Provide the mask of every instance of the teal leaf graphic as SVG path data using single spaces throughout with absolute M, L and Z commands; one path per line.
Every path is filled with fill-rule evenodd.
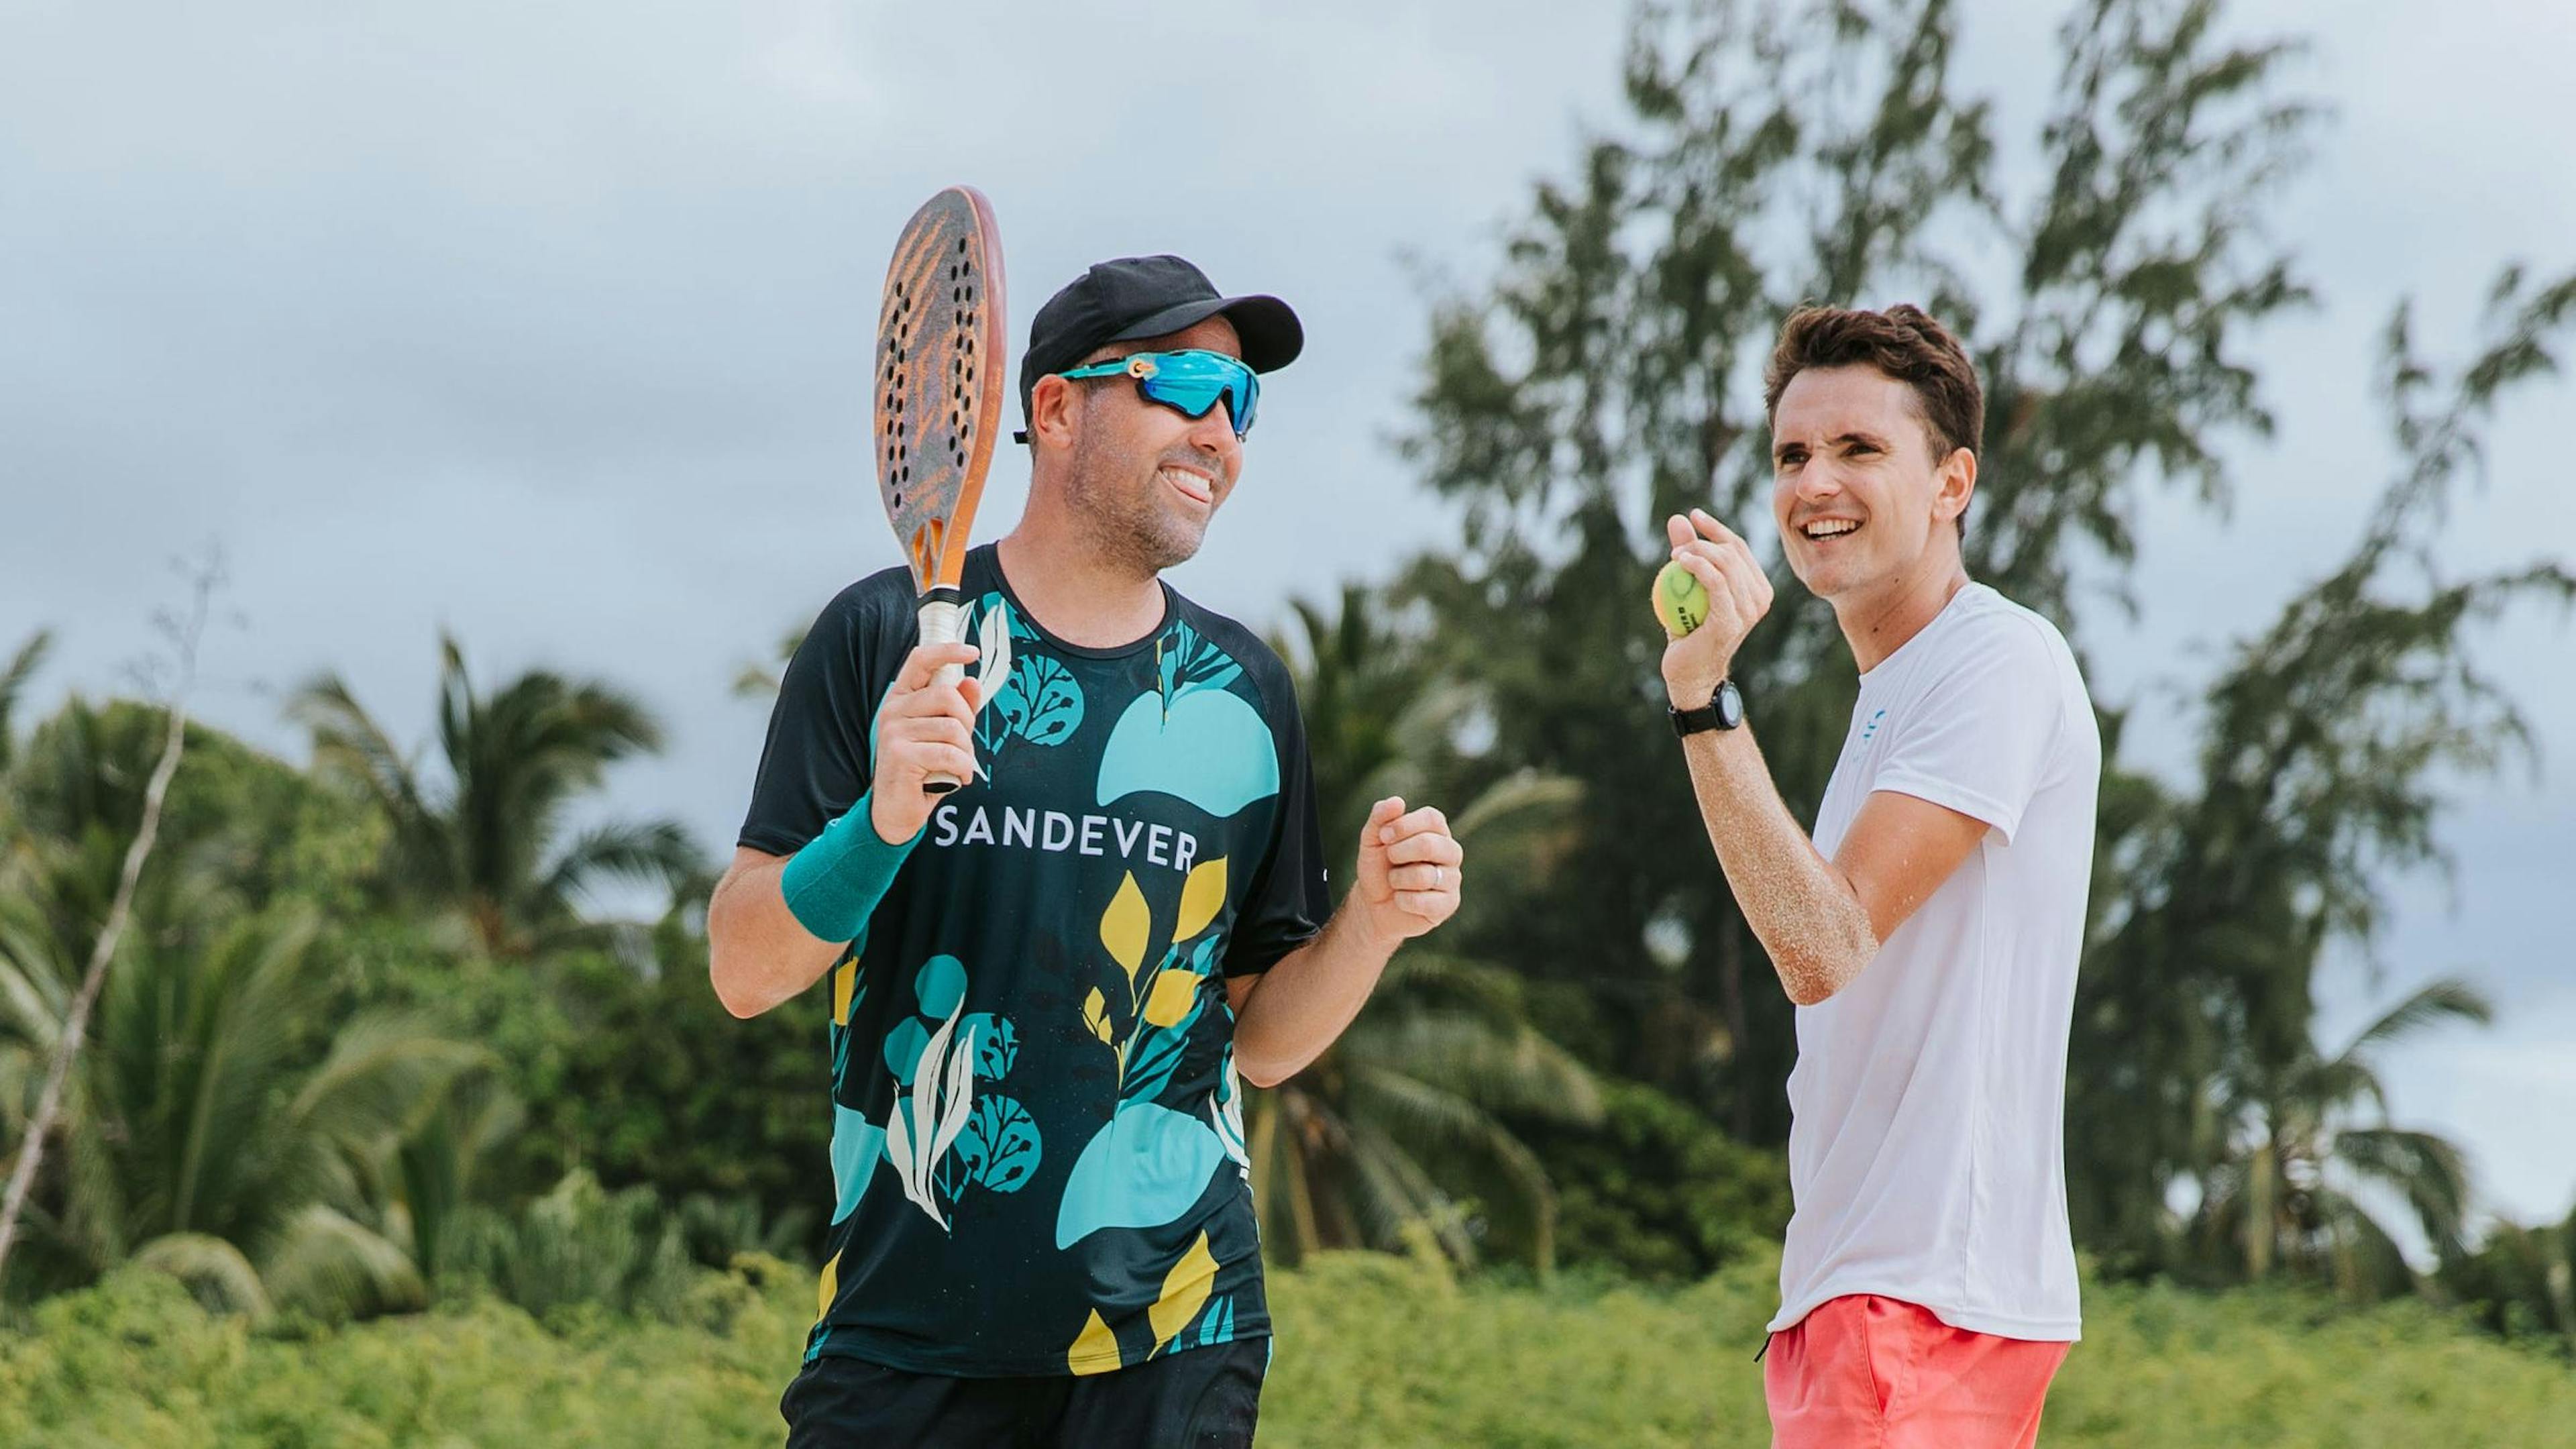
M 1013 1098 L 996 1094 L 978 1096 L 967 1126 L 959 1137 L 954 1160 L 961 1165 L 963 1180 L 997 1192 L 1015 1192 L 1028 1183 L 1042 1156 L 1041 1134 L 1031 1114 Z
M 1016 1060 L 1017 1032 L 1012 1020 L 985 1013 L 976 1013 L 966 1018 L 966 1024 L 974 1029 L 976 1042 L 975 1071 L 977 1076 L 995 1081 L 1008 1074 Z
M 1201 1347 L 1215 1346 L 1232 1341 L 1235 1322 L 1231 1295 L 1219 1295 L 1211 1300 L 1203 1310 L 1196 1344 Z
M 1151 1101 L 1168 1083 L 1181 1063 L 1190 1030 L 1205 1010 L 1205 997 L 1199 998 L 1177 1024 L 1165 1029 L 1140 1021 L 1137 1035 L 1130 1044 L 1131 1059 L 1119 1094 L 1125 1102 Z
M 834 1126 L 829 1152 L 836 1189 L 835 1223 L 847 1218 L 855 1208 L 874 1171 L 885 1140 L 885 1130 L 867 1121 L 858 1111 L 834 1103 Z
M 1014 726 L 1019 736 L 1035 744 L 1052 746 L 1063 742 L 1078 728 L 1083 716 L 1084 698 L 1070 671 L 1059 661 L 1041 654 L 1023 655 L 1013 674 L 1012 689 L 1024 711 Z
M 1160 692 L 1167 710 L 1180 696 L 1197 690 L 1223 688 L 1241 676 L 1242 669 L 1229 655 L 1183 622 L 1177 624 L 1161 645 L 1159 656 Z
M 1097 785 L 1097 801 L 1105 806 L 1132 794 L 1151 791 L 1172 795 L 1224 820 L 1250 804 L 1277 795 L 1281 784 L 1275 740 L 1266 722 L 1242 696 L 1222 689 L 1189 691 L 1167 706 L 1154 696 L 1140 696 L 1120 715 L 1103 750 Z
M 935 1020 L 945 1020 L 956 1013 L 966 991 L 967 977 L 961 962 L 955 956 L 934 955 L 926 961 L 916 975 L 915 984 L 921 1014 Z
M 1062 1249 L 1103 1228 L 1159 1226 L 1173 1221 L 1199 1200 L 1225 1156 L 1214 1133 L 1195 1119 L 1149 1103 L 1122 1103 L 1109 1122 L 1081 1151 L 1068 1177 L 1059 1210 L 1055 1244 Z
M 979 746 L 988 756 L 996 754 L 1013 738 L 1048 747 L 1062 744 L 1080 727 L 1084 714 L 1084 697 L 1068 666 L 1046 654 L 1030 651 L 1014 655 L 1009 678 L 978 717 L 975 734 Z
M 929 1041 L 929 1032 L 917 1018 L 908 1017 L 888 1032 L 883 1048 L 886 1064 L 898 1082 L 908 1086 L 912 1084 L 917 1067 Z

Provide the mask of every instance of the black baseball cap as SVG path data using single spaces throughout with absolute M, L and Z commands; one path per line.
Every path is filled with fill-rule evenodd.
M 1168 335 L 1220 313 L 1232 323 L 1240 339 L 1243 361 L 1256 372 L 1272 371 L 1294 361 L 1303 348 L 1303 329 L 1296 315 L 1282 299 L 1266 295 L 1224 297 L 1195 265 L 1176 255 L 1158 255 L 1101 261 L 1051 297 L 1034 316 L 1019 382 L 1024 421 L 1028 418 L 1035 381 L 1078 365 L 1088 354 L 1109 343 Z M 1014 436 L 1027 443 L 1025 428 Z

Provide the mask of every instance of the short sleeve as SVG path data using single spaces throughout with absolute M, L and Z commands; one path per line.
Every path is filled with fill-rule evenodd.
M 1318 935 L 1331 909 L 1309 750 L 1298 708 L 1284 670 L 1276 670 L 1272 698 L 1279 701 L 1266 711 L 1278 757 L 1280 788 L 1270 848 L 1253 877 L 1232 929 L 1222 970 L 1229 978 L 1261 973 Z
M 2006 617 L 1962 643 L 1938 678 L 1897 720 L 1869 788 L 1911 795 L 1982 820 L 2011 841 L 2059 746 L 2066 706 L 2060 682 L 2060 663 L 2048 637 L 2026 620 Z
M 873 716 L 908 643 L 889 636 L 887 610 L 874 595 L 885 592 L 872 580 L 852 585 L 826 607 L 798 647 L 783 677 L 738 844 L 774 855 L 792 855 L 867 792 L 871 777 Z

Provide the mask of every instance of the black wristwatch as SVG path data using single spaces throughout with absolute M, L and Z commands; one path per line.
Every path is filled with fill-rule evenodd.
M 1729 679 L 1719 684 L 1709 704 L 1695 709 L 1667 708 L 1675 735 L 1686 738 L 1695 733 L 1716 730 L 1733 730 L 1744 723 L 1744 709 L 1741 693 Z

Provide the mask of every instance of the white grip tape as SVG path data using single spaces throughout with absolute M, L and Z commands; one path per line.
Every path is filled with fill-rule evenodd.
M 921 603 L 918 610 L 920 643 L 924 646 L 964 642 L 966 609 L 962 603 L 938 600 Z M 944 794 L 962 787 L 964 782 L 944 773 L 934 775 L 925 783 L 932 794 Z M 956 684 L 965 676 L 962 666 L 952 664 L 941 668 L 934 676 L 933 686 Z
M 918 610 L 920 643 L 925 646 L 965 642 L 966 609 L 962 603 L 935 600 L 922 603 Z M 950 665 L 942 668 L 935 677 L 934 683 L 953 684 L 964 676 L 962 666 Z

